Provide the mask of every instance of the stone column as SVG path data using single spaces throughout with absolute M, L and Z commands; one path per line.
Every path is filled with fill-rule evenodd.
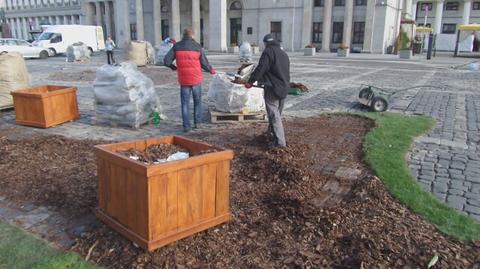
M 39 17 L 35 17 L 35 29 L 40 30 L 41 30 L 40 24 L 40 20 Z
M 313 5 L 313 1 L 311 0 L 303 0 L 303 16 L 302 37 L 302 47 L 311 43 L 312 31 L 312 26 L 313 22 L 312 19 Z
M 463 9 L 462 24 L 469 24 L 470 17 L 471 5 L 471 0 L 465 0 L 463 4 Z
M 55 16 L 55 23 L 56 25 L 60 25 L 61 24 L 61 20 L 60 22 L 61 19 L 60 16 Z
M 94 19 L 93 4 L 89 2 L 84 2 L 85 14 L 85 22 L 81 23 L 83 24 L 90 25 L 94 25 Z
M 330 52 L 331 31 L 332 27 L 332 10 L 333 0 L 324 0 L 323 24 L 322 35 L 322 51 L 326 52 Z
M 412 19 L 412 12 L 411 14 L 412 6 L 412 0 L 405 0 L 405 4 L 404 4 L 405 6 L 403 12 L 402 11 L 403 18 L 408 19 Z
M 209 45 L 208 49 L 212 51 L 218 51 L 223 52 L 227 51 L 227 5 L 226 0 L 209 0 L 209 31 L 208 33 L 209 39 L 208 43 Z
M 161 44 L 162 38 L 161 19 L 162 21 L 161 14 L 161 1 L 159 0 L 153 0 L 153 9 L 154 29 L 154 34 L 155 46 L 159 46 Z
M 200 0 L 192 0 L 192 30 L 194 31 L 195 39 L 199 42 L 200 42 L 201 36 L 201 31 L 200 22 L 201 18 L 200 13 Z
M 96 17 L 96 25 L 98 26 L 102 26 L 102 16 L 101 3 L 99 2 L 95 2 L 95 7 L 96 13 L 95 11 Z
M 412 2 L 411 13 L 411 18 L 412 20 L 416 20 L 416 17 L 417 9 L 418 2 L 419 1 L 415 0 Z
M 172 0 L 172 4 L 171 13 L 172 19 L 171 32 L 171 36 L 177 40 L 178 42 L 181 38 L 180 29 L 180 15 L 179 0 Z
M 74 15 L 70 15 L 70 22 L 72 25 L 77 23 L 75 21 L 75 16 Z
M 441 0 L 436 2 L 435 17 L 435 21 L 434 28 L 435 34 L 440 34 L 442 29 L 442 20 L 444 4 L 444 0 Z
M 130 43 L 130 23 L 128 19 L 129 17 L 129 5 L 127 1 L 113 1 L 114 6 L 115 26 L 116 35 L 115 33 L 116 42 L 119 47 L 124 48 Z
M 24 39 L 26 40 L 29 39 L 29 32 L 28 27 L 27 18 L 23 17 L 25 18 L 20 19 L 22 20 L 23 38 Z
M 10 27 L 10 30 L 13 38 L 14 37 L 15 39 L 16 35 L 16 31 L 15 33 L 16 27 L 15 22 L 13 18 L 9 18 L 11 19 L 8 19 L 8 23 Z
M 344 23 L 343 32 L 343 38 L 342 43 L 349 47 L 350 47 L 351 43 L 352 30 L 353 22 L 353 0 L 346 0 L 345 3 Z
M 144 40 L 144 29 L 143 10 L 143 0 L 136 0 L 136 24 L 137 36 L 137 40 Z M 128 17 L 124 18 L 127 19 Z
M 363 52 L 368 53 L 372 53 L 373 37 L 374 22 L 375 14 L 375 0 L 367 0 L 366 14 L 365 23 L 364 35 Z
M 107 37 L 110 36 L 112 36 L 113 38 L 112 27 L 112 21 L 111 14 L 110 1 L 106 1 L 104 2 L 105 8 L 105 20 Z

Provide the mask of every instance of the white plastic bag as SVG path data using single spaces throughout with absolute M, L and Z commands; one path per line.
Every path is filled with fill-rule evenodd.
M 163 66 L 164 64 L 164 59 L 167 54 L 173 46 L 173 44 L 171 43 L 167 43 L 163 42 L 160 47 L 157 53 L 156 60 L 156 65 Z
M 147 123 L 155 108 L 160 109 L 160 101 L 155 91 L 153 81 L 137 70 L 135 63 L 125 62 L 118 66 L 105 65 L 97 69 L 97 76 L 94 82 L 95 112 L 95 116 L 98 121 L 107 120 L 112 122 L 137 128 L 142 124 Z
M 265 110 L 265 106 L 263 94 L 264 90 L 262 88 L 254 87 L 247 89 L 244 85 L 232 83 L 226 75 L 220 74 L 216 74 L 213 78 L 210 84 L 208 95 L 209 105 L 215 109 L 216 111 L 232 113 L 238 113 L 247 111 L 250 112 L 259 112 Z
M 185 152 L 177 152 L 171 155 L 167 158 L 167 161 L 172 161 L 188 159 L 189 157 L 189 153 Z
M 252 48 L 249 42 L 243 42 L 239 49 L 240 51 L 240 61 L 249 62 L 252 60 Z
M 91 54 L 90 50 L 88 48 L 84 43 L 80 42 L 71 45 L 67 47 L 67 53 L 66 51 L 67 58 L 67 62 L 83 61 L 87 61 L 90 60 Z
M 0 108 L 13 106 L 13 100 L 10 92 L 16 90 L 25 89 L 29 87 L 29 82 L 28 73 L 25 61 L 22 55 L 18 53 L 13 52 L 9 53 L 0 54 Z

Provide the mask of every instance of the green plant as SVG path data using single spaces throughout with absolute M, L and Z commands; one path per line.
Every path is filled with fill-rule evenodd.
M 344 50 L 349 49 L 349 45 L 348 47 L 347 45 L 343 43 L 337 48 Z
M 304 47 L 307 48 L 314 48 L 316 47 L 312 44 L 308 44 Z
M 410 50 L 411 48 L 411 41 L 408 35 L 405 31 L 401 31 L 400 34 L 400 50 Z

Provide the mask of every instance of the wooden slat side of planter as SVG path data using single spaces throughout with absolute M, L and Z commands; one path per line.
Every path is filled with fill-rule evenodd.
M 76 94 L 76 89 L 70 88 L 65 89 L 59 89 L 52 93 L 47 93 L 43 99 L 45 118 L 47 127 L 54 126 L 66 122 L 80 118 Z
M 117 222 L 122 224 L 128 230 L 142 238 L 147 239 L 149 234 L 148 217 L 148 188 L 147 179 L 143 176 L 123 167 L 116 165 L 101 157 L 97 157 L 98 181 L 98 192 L 99 210 Z
M 14 103 L 16 122 L 18 124 L 45 128 L 46 122 L 43 103 L 42 99 L 37 98 L 33 99 L 27 96 L 23 95 L 19 95 L 12 93 Z

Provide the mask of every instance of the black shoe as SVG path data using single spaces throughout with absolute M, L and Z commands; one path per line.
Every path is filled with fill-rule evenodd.
M 190 128 L 184 128 L 183 131 L 185 133 L 189 133 L 190 132 Z
M 195 124 L 193 128 L 196 129 L 198 129 L 199 128 L 197 124 Z

